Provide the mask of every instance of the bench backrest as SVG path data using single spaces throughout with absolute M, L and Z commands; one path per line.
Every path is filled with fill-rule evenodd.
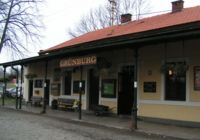
M 58 103 L 61 102 L 63 103 L 74 104 L 75 100 L 76 99 L 70 99 L 62 98 L 58 98 Z

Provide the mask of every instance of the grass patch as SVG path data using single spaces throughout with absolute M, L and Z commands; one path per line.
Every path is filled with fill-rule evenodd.
M 7 83 L 7 90 L 8 88 L 12 88 L 16 87 L 16 84 L 12 83 Z
M 14 98 L 9 98 L 5 97 L 4 100 L 5 105 L 10 105 L 8 106 L 12 105 L 15 105 L 16 103 L 16 99 Z

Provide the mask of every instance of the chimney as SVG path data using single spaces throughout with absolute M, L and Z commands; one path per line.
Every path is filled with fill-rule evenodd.
M 126 14 L 122 14 L 121 17 L 121 23 L 123 23 L 121 24 L 126 23 L 132 20 L 132 15 L 128 13 Z
M 172 2 L 172 13 L 177 12 L 183 11 L 182 10 L 184 7 L 184 1 L 182 0 L 179 0 Z

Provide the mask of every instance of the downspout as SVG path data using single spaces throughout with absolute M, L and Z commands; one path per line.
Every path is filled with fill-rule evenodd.
M 21 109 L 22 105 L 22 90 L 23 76 L 23 65 L 21 65 L 21 77 L 20 90 L 19 103 L 19 109 Z
M 137 96 L 138 92 L 137 94 L 138 86 L 138 52 L 139 48 L 137 46 L 134 50 L 134 65 L 135 63 L 134 72 L 134 99 L 132 111 L 132 129 L 137 129 L 137 110 L 138 112 L 137 103 Z
M 4 98 L 6 91 L 6 67 L 4 67 L 4 83 L 3 88 L 2 101 L 2 106 L 4 106 L 5 105 Z
M 18 93 L 19 79 L 18 78 L 19 74 L 18 69 L 17 69 L 12 66 L 11 67 L 16 73 L 16 86 L 17 84 L 16 89 L 16 109 L 18 109 Z
M 44 89 L 43 102 L 43 109 L 41 113 L 46 113 L 46 97 L 47 93 L 46 93 L 47 91 L 46 87 L 47 89 L 47 73 L 48 65 L 48 61 L 45 61 L 45 71 L 44 84 L 43 85 Z

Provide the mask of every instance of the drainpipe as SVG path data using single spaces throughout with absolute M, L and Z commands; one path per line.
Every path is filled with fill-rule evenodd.
M 16 89 L 16 109 L 18 109 L 18 92 L 19 80 L 18 82 L 19 79 L 18 78 L 19 74 L 18 69 L 13 67 L 14 66 L 11 66 L 12 68 L 16 73 L 16 86 L 17 84 Z
M 46 84 L 47 80 L 47 73 L 48 65 L 48 61 L 45 61 L 45 71 L 44 84 L 43 83 L 44 89 L 43 102 L 43 109 L 41 113 L 46 113 L 46 98 L 47 92 L 46 94 L 47 90 L 47 82 Z
M 82 66 L 80 66 L 80 77 L 79 90 L 79 120 L 83 119 L 82 118 L 82 95 L 83 83 L 82 78 L 83 80 L 82 75 L 83 71 L 82 73 L 83 69 L 82 71 Z
M 19 109 L 21 109 L 22 105 L 22 90 L 23 76 L 23 65 L 21 65 L 21 77 L 20 90 L 19 103 Z
M 2 106 L 6 105 L 5 104 L 4 102 L 4 98 L 6 91 L 6 67 L 4 67 L 4 83 L 3 88 L 2 101 Z
M 135 48 L 134 53 L 134 63 L 135 65 L 134 70 L 135 68 L 134 73 L 134 101 L 132 111 L 132 129 L 137 129 L 137 109 L 138 111 L 137 106 L 137 96 L 138 82 L 138 76 L 137 78 L 138 74 L 138 48 Z

